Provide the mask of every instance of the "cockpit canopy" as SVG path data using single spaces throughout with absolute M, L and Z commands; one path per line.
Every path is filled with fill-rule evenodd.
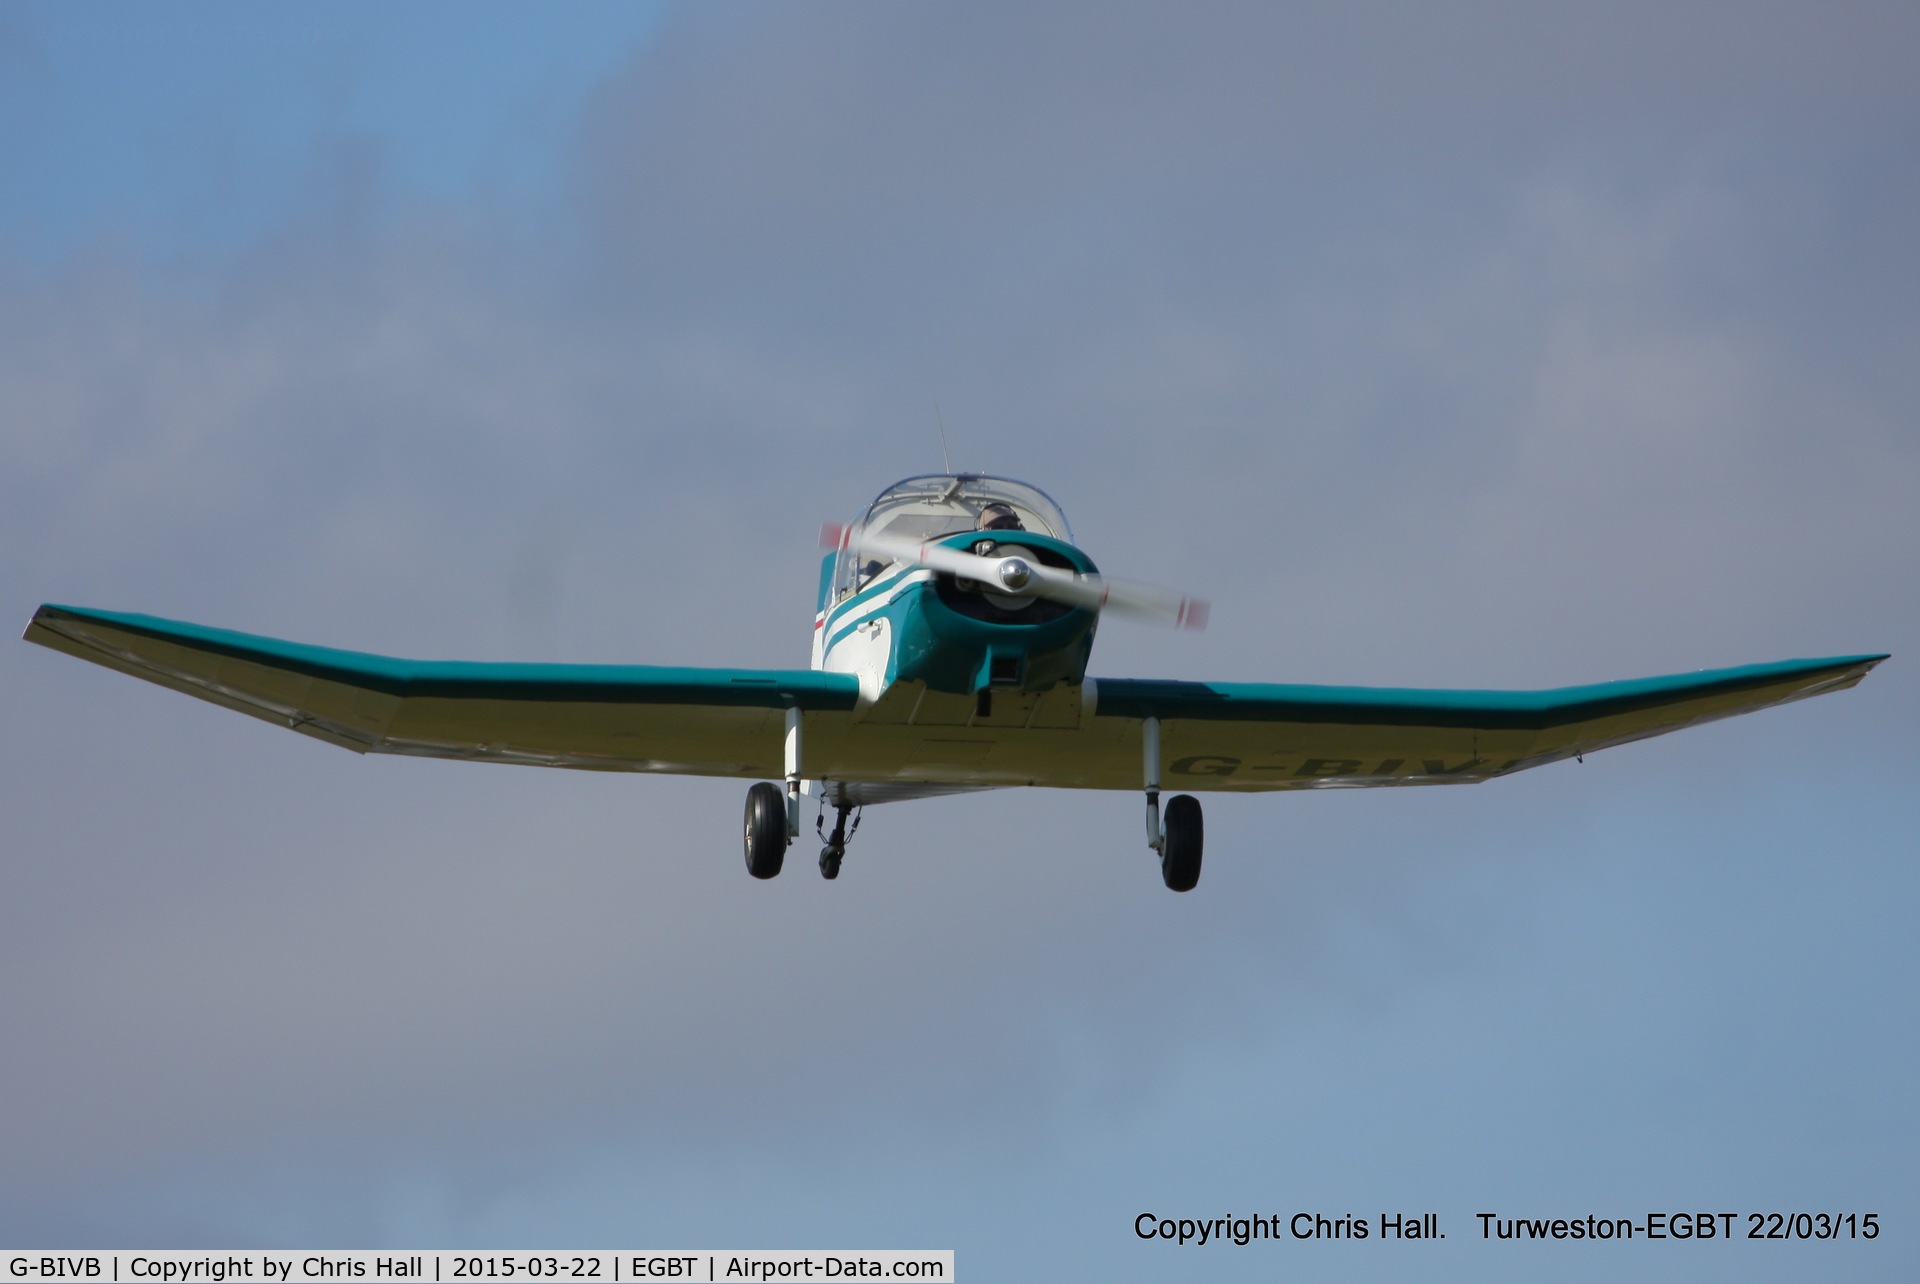
M 1012 509 L 1022 529 L 1072 543 L 1072 534 L 1064 513 L 1044 492 L 1021 481 L 987 476 L 962 474 L 913 477 L 893 485 L 876 498 L 859 520 L 854 529 L 924 540 L 976 530 L 982 510 L 995 503 Z M 835 579 L 836 597 L 860 586 L 883 568 L 877 563 L 860 564 L 851 555 L 842 554 Z
M 915 477 L 898 483 L 881 494 L 862 517 L 860 525 L 868 531 L 922 539 L 974 530 L 982 508 L 997 503 L 1011 507 L 1025 528 L 1069 543 L 1073 541 L 1066 518 L 1056 504 L 1037 488 L 1009 479 L 964 474 Z

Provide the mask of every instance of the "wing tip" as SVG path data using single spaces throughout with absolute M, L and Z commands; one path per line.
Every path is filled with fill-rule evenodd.
M 1890 653 L 1880 653 L 1837 657 L 1820 660 L 1812 660 L 1799 662 L 1809 674 L 1825 672 L 1843 674 L 1858 682 L 1879 665 L 1892 657 Z
M 38 605 L 28 624 L 28 635 L 36 626 L 44 628 L 52 622 L 74 619 L 113 622 L 119 618 L 127 618 L 124 613 L 107 612 L 97 609 L 48 602 Z
M 60 619 L 70 617 L 76 613 L 76 609 L 50 603 L 42 603 L 34 612 L 21 636 L 23 640 L 43 645 L 49 645 L 44 635 L 52 633 L 51 623 Z

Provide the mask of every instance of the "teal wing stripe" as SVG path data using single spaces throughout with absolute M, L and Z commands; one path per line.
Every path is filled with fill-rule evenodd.
M 1852 685 L 1888 656 L 1883 654 L 1788 661 L 1701 672 L 1536 691 L 1443 690 L 1112 679 L 1097 679 L 1098 715 L 1143 718 L 1539 730 L 1649 710 L 1702 697 L 1725 696 L 1794 684 L 1794 697 Z
M 794 706 L 807 710 L 851 710 L 858 699 L 858 681 L 851 675 L 804 670 L 764 670 L 626 665 L 495 663 L 410 660 L 296 643 L 142 615 L 47 604 L 35 612 L 34 625 L 93 622 L 176 645 L 397 697 L 687 705 L 775 708 Z M 36 641 L 31 624 L 27 637 Z

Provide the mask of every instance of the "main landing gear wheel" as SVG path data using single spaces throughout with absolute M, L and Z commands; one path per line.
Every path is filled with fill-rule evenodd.
M 785 798 L 780 788 L 772 783 L 762 782 L 751 786 L 747 796 L 744 827 L 745 861 L 748 872 L 757 879 L 771 879 L 781 872 L 788 841 L 788 827 Z
M 1165 808 L 1163 827 L 1162 873 L 1165 886 L 1176 892 L 1189 891 L 1197 885 L 1201 873 L 1203 837 L 1202 805 L 1190 795 L 1179 795 L 1169 800 Z

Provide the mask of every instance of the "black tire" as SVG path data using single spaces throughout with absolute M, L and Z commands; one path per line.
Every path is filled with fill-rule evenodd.
M 1190 795 L 1178 795 L 1169 800 L 1164 808 L 1162 869 L 1164 883 L 1171 890 L 1182 893 L 1191 890 L 1197 885 L 1201 872 L 1203 841 L 1203 823 L 1200 802 Z
M 757 879 L 771 879 L 781 872 L 788 841 L 788 831 L 785 796 L 778 785 L 762 782 L 751 786 L 747 797 L 744 829 L 745 861 L 748 872 Z
M 822 849 L 819 864 L 820 871 L 823 877 L 828 880 L 834 880 L 838 877 L 844 853 L 829 846 Z

